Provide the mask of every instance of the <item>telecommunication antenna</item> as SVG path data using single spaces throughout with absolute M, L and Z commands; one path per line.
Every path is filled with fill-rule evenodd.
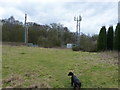
M 24 22 L 25 30 L 25 35 L 24 33 L 25 37 L 24 35 L 25 44 L 29 43 L 28 42 L 28 30 L 26 20 L 27 22 L 27 14 L 25 14 L 25 24 Z
M 82 19 L 80 15 L 77 17 L 75 15 L 74 20 L 75 21 L 77 22 L 76 29 L 77 41 L 76 43 L 79 47 L 80 41 L 80 22 Z

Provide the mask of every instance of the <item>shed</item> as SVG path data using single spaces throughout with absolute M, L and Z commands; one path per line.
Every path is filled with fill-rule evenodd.
M 69 43 L 67 44 L 67 48 L 72 48 L 73 44 Z

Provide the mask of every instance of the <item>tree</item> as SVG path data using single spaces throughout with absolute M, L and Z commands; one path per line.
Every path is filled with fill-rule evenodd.
M 111 26 L 108 28 L 107 37 L 107 49 L 109 50 L 113 50 L 113 26 Z
M 118 23 L 115 30 L 114 45 L 114 49 L 120 51 L 120 23 Z
M 120 24 L 119 22 L 118 33 L 118 51 L 120 51 Z
M 120 33 L 120 23 L 118 23 L 115 30 L 114 43 L 114 50 L 118 50 L 118 45 L 120 47 L 118 43 L 120 43 L 117 41 L 120 41 L 119 37 L 120 35 L 117 33 Z
M 3 23 L 2 32 L 2 41 L 13 42 L 24 42 L 24 29 L 22 25 L 15 24 L 9 23 L 5 23 L 4 25 Z
M 101 30 L 100 30 L 98 39 L 97 46 L 98 51 L 102 51 L 106 50 L 107 44 L 106 31 L 106 27 L 104 26 L 102 26 Z

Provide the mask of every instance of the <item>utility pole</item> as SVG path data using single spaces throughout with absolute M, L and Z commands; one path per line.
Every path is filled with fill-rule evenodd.
M 74 17 L 74 21 L 76 21 L 77 22 L 76 29 L 77 40 L 76 41 L 77 46 L 79 46 L 80 42 L 80 22 L 82 19 L 80 15 L 78 17 Z
M 0 45 L 2 45 L 2 28 L 3 24 L 1 20 L 0 21 Z M 0 54 L 1 56 L 1 52 Z M 1 47 L 1 49 L 2 49 L 2 48 Z
M 120 0 L 118 3 L 118 23 L 120 23 Z
M 25 31 L 24 36 L 25 34 L 24 39 L 26 45 L 28 42 L 28 30 L 26 20 L 27 22 L 27 14 L 25 14 L 25 21 L 24 25 L 25 27 Z

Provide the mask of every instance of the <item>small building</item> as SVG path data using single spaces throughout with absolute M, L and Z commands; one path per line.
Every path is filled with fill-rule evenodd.
M 69 43 L 67 44 L 67 48 L 72 48 L 73 44 Z

